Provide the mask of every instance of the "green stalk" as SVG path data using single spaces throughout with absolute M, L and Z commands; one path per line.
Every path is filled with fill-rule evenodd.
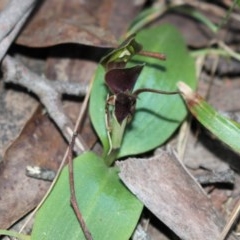
M 112 115 L 111 128 L 111 133 L 110 131 L 109 136 L 110 148 L 108 153 L 105 157 L 105 164 L 106 162 L 107 166 L 111 166 L 116 159 L 120 148 L 122 143 L 123 137 L 128 119 L 128 117 L 124 119 L 122 123 L 120 125 L 118 122 L 114 114 Z

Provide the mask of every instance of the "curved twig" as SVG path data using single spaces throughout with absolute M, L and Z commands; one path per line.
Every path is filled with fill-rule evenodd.
M 51 81 L 45 78 L 41 77 L 34 73 L 26 67 L 21 63 L 10 56 L 6 56 L 2 63 L 2 67 L 4 76 L 3 78 L 5 83 L 12 83 L 20 85 L 26 88 L 30 91 L 37 95 L 40 100 L 47 110 L 49 115 L 59 128 L 70 144 L 71 141 L 72 133 L 74 127 L 70 119 L 65 114 L 62 106 L 61 101 L 62 94 L 72 94 L 76 95 L 81 96 L 85 95 L 86 89 L 79 84 L 73 83 L 68 83 L 68 85 L 59 81 Z M 77 153 L 81 153 L 88 148 L 80 136 L 77 136 L 76 142 L 75 149 Z M 69 131 L 70 128 L 72 131 Z

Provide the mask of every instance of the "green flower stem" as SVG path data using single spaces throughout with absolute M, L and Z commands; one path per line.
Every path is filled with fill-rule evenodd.
M 123 137 L 128 119 L 129 118 L 125 118 L 121 124 L 119 124 L 114 114 L 112 115 L 111 128 L 111 133 L 110 131 L 109 136 L 110 148 L 108 153 L 105 157 L 105 163 L 108 165 L 106 166 L 111 166 L 116 159 L 120 148 L 121 146 Z
M 116 159 L 117 161 L 117 156 L 119 152 L 119 149 L 111 149 L 111 150 L 104 158 L 104 160 L 107 166 L 111 166 L 115 161 Z

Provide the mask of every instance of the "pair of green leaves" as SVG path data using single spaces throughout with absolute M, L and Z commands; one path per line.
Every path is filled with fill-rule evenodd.
M 106 167 L 103 158 L 99 157 L 92 153 L 86 153 L 74 159 L 75 185 L 77 198 L 79 206 L 87 225 L 95 240 L 110 239 L 120 240 L 129 239 L 139 218 L 143 206 L 136 197 L 129 192 L 119 179 L 116 169 Z M 167 91 L 176 91 L 176 83 L 182 80 L 194 88 L 196 84 L 194 67 L 194 63 L 187 51 L 184 41 L 178 31 L 170 25 L 159 26 L 139 32 L 137 39 L 148 51 L 163 52 L 168 56 L 166 62 L 159 62 L 158 60 L 137 56 L 129 63 L 129 67 L 145 62 L 144 68 L 134 88 L 149 88 Z M 139 96 L 134 117 L 126 131 L 118 157 L 142 153 L 158 146 L 167 140 L 176 129 L 184 118 L 187 112 L 184 104 L 180 96 L 173 96 L 144 93 Z M 46 201 L 37 214 L 32 234 L 31 240 L 54 239 L 62 240 L 69 239 L 84 239 L 82 232 L 70 204 L 70 195 L 67 169 L 64 169 L 55 187 Z M 105 72 L 102 66 L 98 67 L 94 82 L 90 102 L 90 113 L 93 124 L 103 144 L 105 154 L 109 147 L 105 121 L 105 103 L 108 91 L 104 82 L 104 76 Z
M 135 89 L 144 88 L 148 88 L 166 91 L 176 91 L 177 88 L 176 83 L 182 80 L 193 88 L 197 85 L 195 76 L 194 63 L 192 59 L 189 55 L 185 46 L 184 41 L 176 29 L 169 25 L 166 25 L 149 29 L 139 32 L 136 37 L 137 42 L 140 42 L 147 50 L 155 52 L 164 52 L 167 56 L 167 61 L 161 62 L 156 59 L 139 56 L 135 56 L 127 66 L 131 67 L 141 63 L 146 63 L 135 85 Z M 138 98 L 136 109 L 132 122 L 128 126 L 123 139 L 122 145 L 119 152 L 118 157 L 122 157 L 142 153 L 151 150 L 165 142 L 173 133 L 182 121 L 186 115 L 186 108 L 180 96 L 161 95 L 150 93 L 143 93 Z M 97 70 L 90 100 L 90 114 L 93 125 L 97 133 L 103 144 L 105 155 L 107 154 L 109 147 L 105 119 L 105 103 L 107 98 L 108 90 L 103 80 L 105 75 L 105 69 L 100 65 Z

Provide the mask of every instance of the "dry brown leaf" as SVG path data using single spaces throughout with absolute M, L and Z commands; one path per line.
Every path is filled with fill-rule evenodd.
M 79 130 L 79 133 L 89 149 L 91 149 L 97 141 L 97 137 L 92 127 L 89 116 L 88 115 L 84 115 L 86 116 L 82 119 L 82 122 L 81 126 Z M 64 109 L 67 115 L 75 124 L 76 120 L 76 119 L 80 111 L 82 105 L 76 102 L 69 101 L 64 103 Z
M 143 7 L 145 3 L 145 0 L 139 0 L 135 1 L 123 0 L 119 1 L 119 0 L 93 0 L 89 1 L 84 1 L 83 5 L 92 15 L 96 16 L 101 27 L 110 31 L 117 39 L 121 37 L 125 34 L 129 26 L 129 25 Z
M 209 29 L 204 25 L 197 21 L 193 21 L 192 19 L 187 16 L 175 14 L 170 12 L 163 16 L 159 21 L 160 24 L 165 24 L 163 23 L 171 24 L 177 27 L 177 28 L 182 34 L 188 46 L 198 47 L 202 47 L 208 44 L 211 39 L 212 39 L 213 35 Z
M 10 89 L 6 90 L 6 85 L 1 80 L 0 85 L 0 130 L 1 128 L 0 135 L 1 140 L 0 145 L 0 165 L 3 160 L 4 151 L 5 151 L 7 147 L 18 135 L 26 121 L 30 118 L 32 114 L 35 110 L 38 105 L 37 101 L 26 94 L 22 92 L 15 91 Z
M 7 228 L 32 209 L 39 203 L 49 186 L 48 182 L 29 178 L 25 176 L 25 169 L 27 165 L 35 165 L 56 170 L 63 156 L 66 145 L 61 135 L 46 115 L 39 109 L 26 124 L 19 136 L 7 150 L 5 156 L 0 173 L 0 228 Z M 55 67 L 51 67 L 51 76 L 55 71 L 55 76 L 60 80 L 82 81 L 83 85 L 88 83 L 96 67 L 96 63 L 78 60 L 55 60 Z M 90 148 L 96 141 L 96 136 L 93 131 L 88 116 L 83 121 L 83 126 L 79 131 Z M 65 101 L 64 106 L 66 114 L 75 122 L 81 106 L 80 102 Z M 14 211 L 10 211 L 13 207 L 14 205 Z M 79 72 L 79 68 L 84 70 Z M 68 79 L 63 79 L 65 75 Z
M 36 13 L 18 38 L 16 43 L 32 47 L 46 47 L 64 43 L 74 43 L 97 46 L 100 47 L 111 47 L 116 45 L 115 37 L 106 30 L 100 27 L 94 15 L 90 15 L 81 5 L 79 1 L 73 0 L 68 1 L 64 0 L 47 0 L 41 5 Z
M 20 135 L 6 151 L 3 163 L 1 166 L 0 175 L 0 228 L 4 229 L 10 227 L 13 223 L 35 207 L 40 201 L 51 183 L 44 181 L 30 178 L 25 175 L 25 170 L 27 165 L 35 166 L 34 165 L 46 168 L 57 170 L 63 155 L 66 148 L 66 145 L 62 137 L 53 124 L 42 111 L 40 107 L 28 122 L 27 122 Z
M 219 236 L 224 224 L 224 221 L 214 209 L 211 202 L 202 189 L 194 180 L 180 163 L 174 154 L 162 151 L 157 155 L 149 159 L 143 159 L 131 158 L 125 161 L 119 162 L 117 164 L 120 168 L 120 172 L 119 176 L 126 185 L 145 205 L 149 209 L 164 223 L 182 239 L 191 240 L 203 240 L 201 239 L 210 240 L 215 239 Z M 232 235 L 229 239 L 235 239 Z
M 96 63 L 90 61 L 77 59 L 55 58 L 52 57 L 47 59 L 46 68 L 46 76 L 50 79 L 57 79 L 60 81 L 65 81 L 76 82 L 80 83 L 85 86 L 87 86 L 92 78 L 95 71 L 97 67 Z M 81 129 L 79 129 L 79 132 L 89 148 L 90 148 L 96 143 L 97 139 L 95 132 L 94 132 L 87 113 L 81 125 Z M 64 100 L 63 104 L 66 115 L 71 119 L 74 124 L 81 109 L 81 103 L 78 101 Z M 74 97 L 77 99 L 77 96 Z

